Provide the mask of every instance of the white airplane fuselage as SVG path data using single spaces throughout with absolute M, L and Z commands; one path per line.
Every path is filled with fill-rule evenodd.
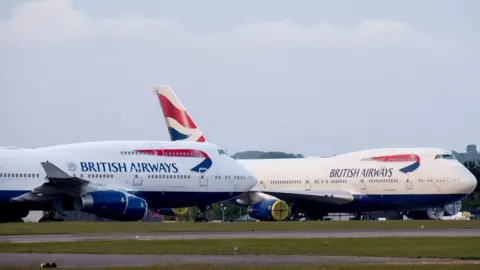
M 253 172 L 259 181 L 251 191 L 228 202 L 249 207 L 249 215 L 259 220 L 282 220 L 287 217 L 287 212 L 307 214 L 316 219 L 333 212 L 353 212 L 357 213 L 381 211 L 409 211 L 418 209 L 418 212 L 432 212 L 430 208 L 438 208 L 458 201 L 466 197 L 475 189 L 477 182 L 474 176 L 454 158 L 451 152 L 440 148 L 393 148 L 389 149 L 375 149 L 353 152 L 328 158 L 258 159 L 250 160 L 239 160 L 239 162 Z M 195 123 L 170 86 L 166 85 L 154 86 L 154 91 L 159 102 L 172 141 L 207 142 L 206 136 Z M 415 216 L 424 215 L 420 213 Z
M 225 154 L 217 145 L 204 143 L 149 141 L 104 141 L 100 142 L 79 143 L 46 147 L 34 149 L 1 149 L 0 154 L 0 209 L 8 208 L 12 202 L 28 206 L 28 210 L 45 210 L 50 207 L 52 200 L 63 198 L 64 210 L 73 210 L 73 196 L 87 193 L 91 190 L 114 189 L 124 190 L 146 200 L 150 208 L 170 208 L 206 205 L 231 198 L 249 190 L 257 182 L 253 175 L 235 160 Z M 87 181 L 87 183 L 66 193 L 60 184 L 49 183 L 46 172 L 41 163 L 47 161 L 72 177 Z M 25 195 L 40 187 L 43 189 L 34 196 Z
M 298 209 L 305 212 L 329 213 L 334 212 L 401 211 L 429 208 L 435 206 L 442 206 L 462 199 L 469 195 L 475 188 L 477 182 L 475 178 L 460 162 L 453 158 L 451 152 L 438 148 L 397 148 L 395 149 L 376 149 L 354 152 L 327 158 L 310 158 L 239 160 L 239 162 L 253 172 L 259 181 L 252 190 L 260 193 L 264 190 L 267 194 L 291 203 Z M 317 192 L 324 194 L 334 194 L 339 191 L 344 191 L 352 195 L 352 201 L 337 203 L 328 203 L 322 199 L 316 200 L 313 195 Z

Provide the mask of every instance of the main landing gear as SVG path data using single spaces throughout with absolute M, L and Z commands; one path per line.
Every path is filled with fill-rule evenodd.
M 351 220 L 375 220 L 375 217 L 370 214 L 372 213 L 367 213 L 357 212 L 355 213 L 354 214 L 354 218 Z
M 51 211 L 47 211 L 43 217 L 38 221 L 41 222 L 48 222 L 61 221 L 65 221 L 61 218 L 57 217 L 58 215 L 56 211 L 52 210 Z
M 211 205 L 206 205 L 208 206 L 199 206 L 200 213 L 195 218 L 195 222 L 208 222 L 208 217 L 207 219 L 206 212 L 207 210 L 211 210 Z

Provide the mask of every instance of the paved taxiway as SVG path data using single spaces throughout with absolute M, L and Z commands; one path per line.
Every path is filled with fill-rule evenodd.
M 174 240 L 197 239 L 249 239 L 288 238 L 361 238 L 384 237 L 480 237 L 480 229 L 433 230 L 423 229 L 417 230 L 376 230 L 354 231 L 295 231 L 281 232 L 263 231 L 241 232 L 193 232 L 171 233 L 123 233 L 101 234 L 79 234 L 57 235 L 22 235 L 0 236 L 0 242 L 23 243 L 48 242 L 64 242 L 102 240 Z
M 123 266 L 147 266 L 163 264 L 205 264 L 228 265 L 275 265 L 298 264 L 328 264 L 351 263 L 466 263 L 465 261 L 442 259 L 429 259 L 378 257 L 357 257 L 335 256 L 296 256 L 274 255 L 228 255 L 224 256 L 214 255 L 127 255 L 75 254 L 6 254 L 0 254 L 0 266 L 18 267 L 23 266 L 34 266 L 38 267 L 40 263 L 56 263 L 58 267 L 90 267 Z M 468 261 L 472 263 L 480 264 L 480 261 Z

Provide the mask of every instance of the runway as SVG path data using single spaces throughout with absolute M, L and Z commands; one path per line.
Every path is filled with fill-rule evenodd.
M 79 267 L 146 266 L 165 264 L 203 264 L 228 265 L 244 266 L 253 265 L 267 265 L 310 264 L 373 263 L 466 263 L 466 261 L 443 259 L 391 258 L 393 257 L 357 257 L 335 256 L 296 256 L 274 255 L 230 255 L 226 256 L 212 255 L 127 255 L 123 254 L 117 255 L 85 254 L 6 254 L 4 253 L 0 255 L 0 266 L 18 267 L 33 266 L 37 267 L 42 263 L 56 263 L 58 267 Z M 480 264 L 480 261 L 468 261 L 468 263 L 473 263 Z
M 250 232 L 221 232 L 215 233 L 207 232 L 159 233 L 123 233 L 101 234 L 77 234 L 55 235 L 22 235 L 0 236 L 0 242 L 23 243 L 54 242 L 64 242 L 102 240 L 176 240 L 199 239 L 245 239 L 298 238 L 362 238 L 385 237 L 480 237 L 480 229 L 433 230 L 423 229 L 417 230 L 376 230 L 354 231 L 299 231 L 277 232 L 266 231 Z
M 0 257 L 0 266 L 33 266 L 38 267 L 40 263 L 55 262 L 60 267 L 95 267 L 118 266 L 147 266 L 163 264 L 204 264 L 227 265 L 276 265 L 299 264 L 329 264 L 352 263 L 466 263 L 473 263 L 480 264 L 480 260 L 473 261 L 466 261 L 445 259 L 406 258 L 384 257 L 360 257 L 338 256 L 296 256 L 274 255 L 239 255 L 235 256 L 217 255 L 141 255 L 119 254 L 14 254 L 2 253 Z M 28 235 L 0 236 L 0 242 L 23 243 L 84 241 L 103 240 L 170 240 L 193 239 L 230 239 L 253 238 L 259 239 L 276 238 L 340 238 L 403 237 L 480 237 L 480 229 L 440 230 L 433 230 L 422 229 L 418 230 L 407 230 L 385 231 L 381 230 L 355 231 L 329 231 L 267 232 L 263 231 L 255 232 L 224 232 L 212 233 L 196 232 L 174 233 L 147 233 L 143 234 L 127 233 L 97 234 L 41 235 Z

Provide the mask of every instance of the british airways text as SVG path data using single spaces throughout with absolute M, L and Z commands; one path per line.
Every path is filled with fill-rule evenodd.
M 144 172 L 151 173 L 178 173 L 178 168 L 176 163 L 135 163 L 113 162 L 80 162 L 81 170 L 83 172 L 109 172 L 113 173 L 120 172 L 136 172 L 140 173 Z
M 391 177 L 393 173 L 393 168 L 368 168 L 362 169 L 356 168 L 358 169 L 332 169 L 330 173 L 330 178 L 347 178 L 364 177 L 368 178 L 369 177 Z

